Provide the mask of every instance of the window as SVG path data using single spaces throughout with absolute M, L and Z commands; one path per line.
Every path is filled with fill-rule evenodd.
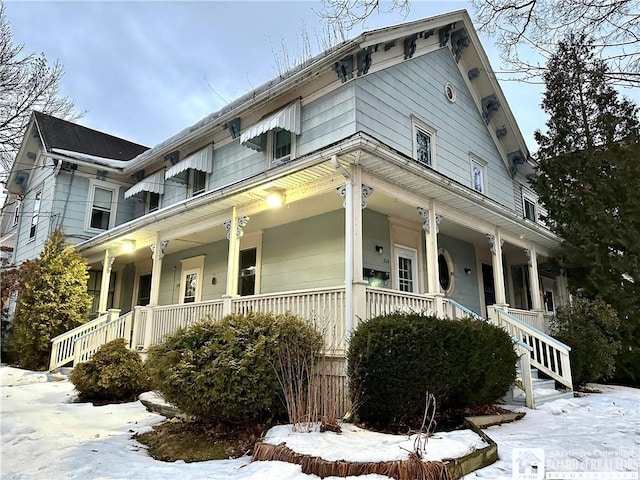
M 92 304 L 88 313 L 89 317 L 93 318 L 97 317 L 98 312 L 102 274 L 102 271 L 98 271 L 90 270 L 87 287 L 87 293 L 92 297 Z M 108 295 L 107 296 L 107 308 L 113 308 L 116 274 L 112 271 L 110 278 Z
M 139 276 L 138 283 L 138 288 L 137 305 L 142 306 L 146 306 L 149 304 L 150 300 L 151 284 L 152 278 L 151 274 L 144 274 Z
M 12 222 L 12 226 L 16 226 L 17 225 L 19 221 L 21 205 L 21 201 L 17 199 L 15 201 L 15 206 L 13 214 Z
M 90 187 L 89 203 L 90 207 L 88 210 L 85 227 L 88 230 L 107 230 L 113 227 L 115 222 L 116 209 L 119 187 L 99 180 L 91 180 Z
M 34 204 L 32 216 L 29 236 L 29 240 L 33 240 L 36 235 L 38 222 L 39 218 L 39 214 L 41 203 L 42 191 L 37 192 L 34 200 Z
M 455 280 L 452 260 L 448 251 L 444 249 L 439 249 L 438 260 L 438 272 L 439 284 L 443 292 L 448 295 L 452 293 L 454 288 L 454 280 Z
M 537 196 L 531 191 L 524 188 L 522 190 L 523 208 L 523 212 L 524 218 L 528 219 L 534 222 L 537 222 Z
M 207 173 L 199 170 L 191 169 L 191 175 L 190 173 L 191 180 L 190 184 L 191 190 L 191 196 L 195 196 L 202 193 L 206 190 Z
M 445 85 L 445 94 L 449 102 L 454 103 L 456 100 L 456 93 L 455 89 L 452 84 L 447 82 Z
M 155 192 L 146 192 L 145 196 L 146 198 L 145 202 L 146 204 L 146 213 L 152 212 L 158 210 L 160 206 L 160 194 Z
M 545 313 L 554 313 L 555 311 L 554 299 L 553 292 L 552 290 L 545 290 L 543 296 L 544 305 Z
M 472 187 L 474 190 L 480 193 L 486 193 L 486 162 L 472 155 L 471 160 L 471 165 Z
M 183 294 L 181 303 L 192 303 L 196 301 L 198 282 L 199 270 L 195 269 L 184 272 L 183 283 Z
M 239 262 L 238 294 L 242 296 L 255 294 L 256 274 L 257 248 L 254 248 L 240 251 Z
M 273 146 L 272 153 L 272 165 L 278 165 L 291 160 L 292 148 L 292 134 L 290 131 L 282 129 L 277 129 L 272 131 L 272 142 Z
M 434 167 L 435 161 L 435 130 L 434 130 L 416 119 L 413 119 L 413 158 L 420 164 L 431 167 Z

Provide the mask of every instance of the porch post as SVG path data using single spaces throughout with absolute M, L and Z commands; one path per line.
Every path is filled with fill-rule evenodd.
M 110 253 L 107 248 L 104 253 L 104 257 L 102 261 L 102 272 L 101 283 L 98 307 L 98 313 L 103 314 L 107 313 L 107 305 L 110 281 L 112 267 L 115 257 L 110 255 Z
M 223 315 L 227 315 L 231 313 L 231 299 L 238 296 L 238 282 L 239 266 L 240 240 L 244 234 L 243 229 L 249 220 L 249 216 L 244 216 L 238 217 L 235 205 L 231 210 L 231 219 L 223 223 L 227 231 L 227 239 L 229 239 L 227 273 L 227 280 L 223 306 Z
M 568 304 L 569 302 L 568 288 L 566 275 L 564 272 L 556 277 L 556 284 L 558 293 L 558 297 L 556 300 L 557 306 L 563 306 Z
M 352 177 L 353 183 L 352 188 L 351 205 L 346 205 L 346 208 L 351 208 L 351 220 L 350 224 L 345 222 L 345 228 L 351 229 L 351 244 L 352 260 L 351 264 L 352 274 L 352 284 L 345 287 L 351 288 L 351 311 L 349 315 L 350 323 L 346 332 L 348 338 L 353 328 L 357 326 L 359 320 L 366 320 L 366 286 L 369 283 L 364 281 L 363 274 L 363 257 L 362 244 L 363 218 L 362 211 L 367 205 L 367 199 L 374 190 L 370 187 L 362 184 L 360 166 L 352 166 Z
M 503 306 L 507 306 L 506 299 L 503 268 L 502 253 L 502 247 L 505 241 L 501 238 L 501 234 L 499 228 L 495 228 L 495 234 L 487 234 L 487 238 L 490 244 L 490 248 L 492 255 L 493 276 L 496 302 L 497 305 Z
M 168 240 L 161 240 L 160 234 L 157 234 L 156 239 L 154 244 L 150 245 L 150 248 L 152 252 L 152 267 L 151 278 L 150 295 L 149 306 L 154 306 L 158 304 L 159 298 L 159 293 L 162 265 L 162 260 L 164 256 L 164 251 L 169 242 Z
M 438 244 L 437 235 L 439 231 L 440 215 L 436 215 L 435 202 L 431 201 L 428 209 L 418 208 L 418 211 L 424 220 L 423 227 L 425 234 L 426 250 L 427 284 L 427 294 L 434 297 L 434 305 L 436 316 L 442 316 L 444 312 L 442 299 L 443 295 L 440 290 L 438 258 Z
M 528 265 L 530 290 L 533 311 L 542 311 L 541 297 L 540 293 L 538 272 L 537 257 L 537 252 L 535 246 L 531 245 L 529 249 L 523 249 L 528 261 Z

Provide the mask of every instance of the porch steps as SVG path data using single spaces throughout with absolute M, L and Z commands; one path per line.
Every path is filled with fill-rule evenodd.
M 556 381 L 552 379 L 540 378 L 538 369 L 531 367 L 531 373 L 534 395 L 534 399 L 536 407 L 545 403 L 564 398 L 573 398 L 573 392 L 560 388 L 556 388 Z M 514 384 L 503 400 L 505 404 L 518 405 L 525 405 L 525 392 Z M 519 371 L 517 371 L 517 380 L 521 380 L 521 376 Z

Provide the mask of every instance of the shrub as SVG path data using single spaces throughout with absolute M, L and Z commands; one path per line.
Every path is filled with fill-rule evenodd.
M 571 347 L 570 358 L 571 363 L 572 379 L 574 386 L 581 386 L 588 382 L 610 378 L 615 370 L 615 356 L 620 349 L 618 329 L 620 325 L 616 311 L 601 299 L 591 300 L 580 297 L 574 297 L 570 305 L 559 307 L 551 325 L 553 335 Z
M 363 421 L 388 424 L 419 426 L 425 407 L 425 394 L 427 390 L 436 397 L 440 410 L 490 402 L 504 395 L 515 379 L 516 356 L 510 336 L 501 329 L 487 323 L 466 319 L 455 321 L 420 315 L 398 313 L 372 319 L 360 324 L 351 338 L 348 353 L 348 369 L 352 401 L 359 404 L 358 413 Z
M 91 359 L 75 366 L 70 377 L 71 382 L 76 386 L 82 400 L 117 401 L 124 401 L 135 400 L 139 394 L 150 389 L 149 377 L 143 361 L 138 353 L 127 348 L 124 339 L 116 339 L 101 346 Z
M 18 357 L 19 366 L 33 370 L 43 370 L 48 367 L 51 347 L 51 339 L 85 322 L 87 313 L 91 305 L 91 298 L 87 292 L 87 283 L 88 277 L 86 261 L 74 248 L 66 244 L 64 234 L 57 229 L 46 242 L 41 256 L 30 265 L 24 276 L 24 287 L 19 294 L 13 325 L 13 347 Z
M 251 313 L 247 315 L 230 315 L 220 320 L 206 319 L 166 337 L 162 343 L 150 349 L 147 364 L 154 383 L 166 399 L 184 412 L 204 421 L 219 421 L 236 422 L 261 420 L 283 412 L 283 395 L 278 376 L 280 369 L 281 346 L 296 340 L 298 349 L 302 346 L 312 352 L 317 352 L 321 345 L 321 337 L 307 322 L 291 314 L 278 315 L 272 314 Z

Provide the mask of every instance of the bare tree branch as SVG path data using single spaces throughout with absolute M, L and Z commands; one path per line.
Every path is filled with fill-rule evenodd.
M 73 100 L 60 95 L 59 84 L 64 72 L 62 65 L 57 62 L 50 66 L 42 54 L 23 54 L 24 46 L 13 44 L 10 27 L 5 15 L 4 4 L 0 0 L 0 176 L 5 176 L 11 168 L 28 124 L 32 110 L 37 110 L 62 118 L 74 120 L 82 116 L 85 112 L 75 112 Z

